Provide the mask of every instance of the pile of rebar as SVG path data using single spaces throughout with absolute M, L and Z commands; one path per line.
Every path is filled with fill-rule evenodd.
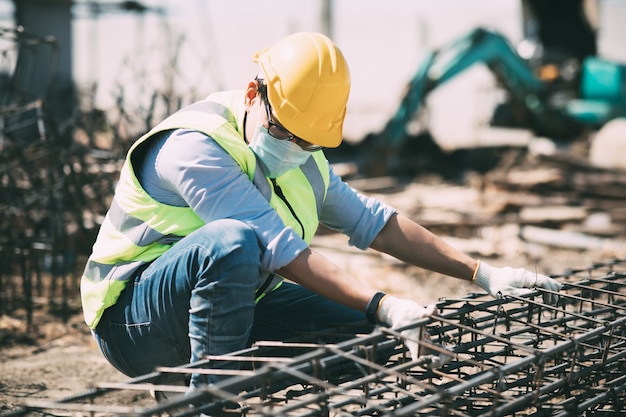
M 619 416 L 626 407 L 626 259 L 615 259 L 564 273 L 557 277 L 564 285 L 557 305 L 544 304 L 541 289 L 520 297 L 508 296 L 495 299 L 478 293 L 459 299 L 443 299 L 438 304 L 438 315 L 412 323 L 431 335 L 418 340 L 422 355 L 414 362 L 406 350 L 401 329 L 380 328 L 337 345 L 263 343 L 225 357 L 209 357 L 200 362 L 174 368 L 159 368 L 150 374 L 121 383 L 98 383 L 91 389 L 59 401 L 25 401 L 23 408 L 2 415 L 38 415 L 45 413 L 80 415 L 197 415 L 294 416 L 403 416 L 417 415 L 474 416 Z M 132 390 L 157 392 L 162 399 L 143 406 L 113 405 L 105 399 L 115 393 Z M 233 373 L 231 377 L 214 386 L 187 393 L 186 382 L 191 373 Z M 279 356 L 270 355 L 277 347 L 284 352 Z M 229 371 L 225 369 L 236 363 L 239 370 Z

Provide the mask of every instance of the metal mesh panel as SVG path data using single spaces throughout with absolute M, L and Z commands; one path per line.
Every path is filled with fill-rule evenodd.
M 122 383 L 97 383 L 93 389 L 56 402 L 26 402 L 23 408 L 2 415 L 26 415 L 48 413 L 78 415 L 194 415 L 201 412 L 210 415 L 286 416 L 407 416 L 411 415 L 480 416 L 526 415 L 543 416 L 618 416 L 626 407 L 626 335 L 625 331 L 626 285 L 626 260 L 609 260 L 583 269 L 566 271 L 557 278 L 565 284 L 556 307 L 544 304 L 541 290 L 522 297 L 493 298 L 478 293 L 459 299 L 443 299 L 438 304 L 438 316 L 418 321 L 411 326 L 419 326 L 431 336 L 419 339 L 422 355 L 416 362 L 410 359 L 400 333 L 384 327 L 337 345 L 263 343 L 225 357 L 208 357 L 205 361 L 174 368 L 160 368 L 151 374 Z M 118 391 L 168 392 L 161 401 L 129 406 L 113 405 L 105 399 Z M 188 393 L 185 388 L 188 375 L 197 372 L 234 374 L 220 384 Z M 219 370 L 236 362 L 241 366 L 237 371 Z M 290 352 L 286 355 L 271 356 L 276 348 Z M 445 363 L 437 369 L 430 366 L 438 360 Z

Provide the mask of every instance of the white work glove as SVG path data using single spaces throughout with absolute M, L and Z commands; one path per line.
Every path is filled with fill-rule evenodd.
M 378 307 L 378 320 L 388 325 L 393 329 L 397 329 L 408 325 L 424 317 L 432 315 L 435 310 L 435 305 L 431 305 L 424 307 L 411 300 L 401 299 L 387 294 L 381 301 Z M 404 338 L 404 344 L 408 349 L 413 360 L 417 360 L 418 356 L 418 342 L 420 335 L 420 327 L 407 329 L 400 333 Z M 426 333 L 426 329 L 422 330 Z
M 480 261 L 475 276 L 474 283 L 488 292 L 491 296 L 496 297 L 500 294 L 505 295 L 513 295 L 518 296 L 532 292 L 533 288 L 537 287 L 556 292 L 560 291 L 562 284 L 547 276 L 539 274 L 520 268 L 503 267 L 501 268 L 493 267 L 482 261 Z M 558 295 L 551 293 L 543 293 L 543 299 L 545 304 L 556 304 L 558 300 Z

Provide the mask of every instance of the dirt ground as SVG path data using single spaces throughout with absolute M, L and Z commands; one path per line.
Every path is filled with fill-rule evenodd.
M 84 323 L 78 309 L 66 323 L 46 313 L 46 305 L 40 304 L 35 312 L 33 329 L 26 329 L 25 318 L 18 312 L 11 317 L 0 316 L 0 412 L 14 409 L 25 399 L 33 400 L 58 399 L 81 392 L 97 382 L 113 382 L 128 380 L 104 360 Z M 370 284 L 390 293 L 413 299 L 424 304 L 436 302 L 440 297 L 461 297 L 472 291 L 480 290 L 468 283 L 405 265 L 387 256 L 368 251 L 364 252 L 347 246 L 347 238 L 334 234 L 323 234 L 315 238 L 313 246 L 323 254 L 340 265 L 355 277 L 355 285 Z M 529 256 L 525 249 L 519 249 L 501 256 L 497 254 L 489 259 L 490 264 L 501 266 L 506 264 L 538 269 L 544 272 L 548 267 L 551 273 L 561 272 L 570 267 L 588 265 L 593 261 L 601 261 L 609 254 L 584 252 L 572 250 L 544 249 Z M 153 401 L 144 394 L 123 393 L 117 400 L 119 405 L 140 404 Z

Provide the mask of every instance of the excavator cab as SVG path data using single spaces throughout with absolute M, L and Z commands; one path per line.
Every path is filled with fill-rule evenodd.
M 581 77 L 580 98 L 569 101 L 566 105 L 566 111 L 568 115 L 585 124 L 597 128 L 614 118 L 626 116 L 626 66 L 608 60 L 595 57 L 587 57 L 584 62 Z

